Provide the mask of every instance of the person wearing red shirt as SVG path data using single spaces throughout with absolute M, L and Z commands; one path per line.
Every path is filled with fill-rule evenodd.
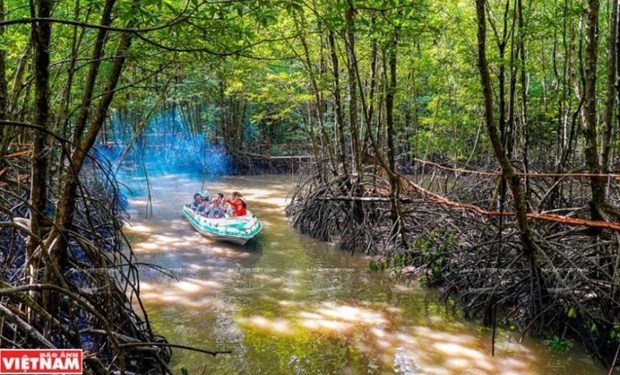
M 237 193 L 236 191 L 232 193 L 232 199 L 228 199 L 227 198 L 226 203 L 230 204 L 232 208 L 232 214 L 231 216 L 235 217 L 239 216 L 243 216 L 247 214 L 246 203 L 242 198 L 242 196 L 238 191 Z

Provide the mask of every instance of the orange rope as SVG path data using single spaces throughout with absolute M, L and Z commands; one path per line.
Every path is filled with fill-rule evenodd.
M 15 152 L 11 154 L 5 155 L 4 158 L 8 158 L 6 159 L 13 157 L 22 156 L 27 154 L 30 153 L 30 150 L 25 150 L 23 151 Z
M 430 161 L 414 158 L 412 159 L 423 164 L 427 164 L 432 165 L 440 169 L 452 171 L 456 172 L 460 172 L 474 174 L 493 176 L 501 176 L 502 174 L 503 173 L 495 172 L 483 172 L 464 169 L 458 168 L 447 167 Z
M 607 177 L 620 178 L 620 174 L 616 174 L 612 173 L 608 174 L 580 173 L 517 173 L 518 176 L 541 177 Z M 423 164 L 427 164 L 432 165 L 440 169 L 457 172 L 482 175 L 493 176 L 502 176 L 502 173 L 498 172 L 486 172 L 476 171 L 460 168 L 455 168 L 443 166 L 439 164 L 433 162 L 415 158 L 412 159 Z
M 620 232 L 620 223 L 616 222 L 599 221 L 584 219 L 570 217 L 552 214 L 538 213 L 526 213 L 527 217 L 531 219 L 548 221 L 575 226 L 584 226 L 608 229 Z M 431 192 L 408 180 L 407 180 L 412 187 L 420 192 L 424 195 L 428 196 L 431 201 L 437 204 L 447 205 L 451 207 L 460 208 L 472 211 L 488 216 L 516 216 L 516 212 L 507 212 L 489 211 L 475 205 L 451 201 L 437 194 Z

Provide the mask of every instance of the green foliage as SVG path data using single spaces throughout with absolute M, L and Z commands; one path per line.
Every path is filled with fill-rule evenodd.
M 419 267 L 426 269 L 426 274 L 421 276 L 419 280 L 431 286 L 440 284 L 447 272 L 451 272 L 449 267 L 452 254 L 459 249 L 458 239 L 451 233 L 447 231 L 432 231 L 416 239 L 412 244 L 408 251 L 394 254 L 383 257 L 375 258 L 370 260 L 368 266 L 371 271 L 380 272 L 388 271 L 395 276 L 401 276 L 406 268 Z
M 383 271 L 388 268 L 388 263 L 384 258 L 381 258 L 377 259 L 371 259 L 369 263 L 369 268 L 371 271 L 378 272 Z
M 399 275 L 405 267 L 412 265 L 414 261 L 414 255 L 411 253 L 401 253 L 393 255 L 387 258 L 378 258 L 370 260 L 369 264 L 369 268 L 371 271 L 380 272 L 389 270 L 392 274 Z
M 620 343 L 620 324 L 616 324 L 618 325 L 614 325 L 609 335 L 609 342 L 612 344 L 616 343 Z
M 117 1 L 112 14 L 114 27 L 125 27 L 134 16 L 139 28 L 152 28 L 147 32 L 141 32 L 127 55 L 127 68 L 121 81 L 131 89 L 118 92 L 113 103 L 113 108 L 145 112 L 157 102 L 160 93 L 167 86 L 166 97 L 161 106 L 176 105 L 209 107 L 203 127 L 213 137 L 222 130 L 223 115 L 231 111 L 230 100 L 248 107 L 239 123 L 252 128 L 257 140 L 282 142 L 299 141 L 309 143 L 309 134 L 318 131 L 317 96 L 324 111 L 322 121 L 330 136 L 334 134 L 334 87 L 339 84 L 344 114 L 349 108 L 346 96 L 348 71 L 345 32 L 350 27 L 354 33 L 361 95 L 366 106 L 373 105 L 375 112 L 369 128 L 379 136 L 385 121 L 382 113 L 386 75 L 383 59 L 397 37 L 397 82 L 394 113 L 396 146 L 407 157 L 439 157 L 466 162 L 472 154 L 486 157 L 491 153 L 482 129 L 480 85 L 476 67 L 476 32 L 474 3 L 468 1 L 394 0 L 322 1 L 305 2 L 297 0 L 208 1 L 144 0 L 131 7 L 132 1 Z M 519 40 L 523 40 L 526 56 L 523 66 L 527 77 L 526 87 L 517 79 L 510 82 L 517 98 L 512 110 L 521 111 L 524 99 L 528 107 L 528 138 L 519 133 L 521 141 L 530 143 L 531 156 L 548 156 L 560 149 L 559 140 L 566 139 L 570 120 L 579 101 L 574 96 L 574 87 L 579 86 L 578 67 L 579 28 L 584 13 L 580 2 L 547 2 L 535 0 L 525 4 L 523 30 L 516 30 L 517 19 L 511 5 L 504 24 L 505 2 L 489 1 L 488 56 L 492 71 L 496 73 L 502 65 L 517 78 L 523 68 L 518 64 Z M 98 30 L 53 23 L 51 91 L 59 96 L 52 101 L 53 111 L 62 121 L 63 97 L 68 99 L 69 124 L 78 114 L 90 65 L 88 61 Z M 103 0 L 59 2 L 54 7 L 54 18 L 96 24 L 103 9 Z M 29 26 L 8 26 L 0 41 L 7 51 L 7 76 L 12 78 L 20 57 L 28 50 Z M 601 17 L 600 88 L 605 86 L 605 43 L 609 35 L 609 17 Z M 109 32 L 100 73 L 108 73 L 120 33 Z M 18 0 L 5 0 L 7 19 L 28 19 L 30 10 Z M 327 34 L 333 32 L 341 82 L 334 82 Z M 32 98 L 32 89 L 12 87 L 14 80 L 8 79 L 9 91 L 20 90 L 26 105 Z M 505 25 L 510 28 L 502 59 L 497 46 Z M 377 67 L 377 85 L 373 101 L 369 98 L 371 70 Z M 524 121 L 516 112 L 515 119 L 518 132 Z M 96 94 L 102 94 L 104 80 L 98 80 Z M 69 70 L 74 74 L 70 89 L 66 86 Z M 609 3 L 601 5 L 601 16 L 609 11 Z M 376 44 L 376 65 L 372 65 L 371 57 Z M 301 40 L 303 36 L 308 52 L 308 63 Z M 350 128 L 345 128 L 345 139 L 350 140 Z M 365 130 L 360 114 L 358 127 Z M 315 78 L 318 93 L 309 80 Z M 615 137 L 610 141 L 616 147 L 619 141 Z M 495 86 L 496 107 L 499 89 Z M 526 88 L 526 98 L 518 96 Z M 350 15 L 351 3 L 357 8 Z
M 428 274 L 424 279 L 429 283 L 434 284 L 441 280 L 448 264 L 452 252 L 459 247 L 457 239 L 453 234 L 446 232 L 429 232 L 429 233 L 416 239 L 412 244 L 409 252 L 395 254 L 391 256 L 373 259 L 369 263 L 369 269 L 373 271 L 384 271 L 388 270 L 395 275 L 400 275 L 405 267 L 416 265 L 420 265 L 428 269 Z
M 573 346 L 573 342 L 571 340 L 562 338 L 562 337 L 555 335 L 550 338 L 544 341 L 545 345 L 556 351 L 563 352 L 569 351 Z
M 420 260 L 420 264 L 423 264 L 427 269 L 427 282 L 432 285 L 439 283 L 443 279 L 444 273 L 449 271 L 447 268 L 449 264 L 452 253 L 460 247 L 457 239 L 452 233 L 445 231 L 436 232 L 432 231 L 416 239 L 411 245 L 411 250 L 419 254 Z

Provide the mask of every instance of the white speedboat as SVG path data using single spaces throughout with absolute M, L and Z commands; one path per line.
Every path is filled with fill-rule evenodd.
M 258 234 L 262 229 L 262 223 L 248 210 L 246 215 L 237 217 L 215 218 L 209 218 L 204 216 L 197 212 L 188 205 L 185 205 L 182 210 L 183 214 L 196 230 L 203 235 L 209 238 L 244 245 Z

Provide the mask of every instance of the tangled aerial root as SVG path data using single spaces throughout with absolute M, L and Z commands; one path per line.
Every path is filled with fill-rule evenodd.
M 535 253 L 530 256 L 524 255 L 519 231 L 510 214 L 511 200 L 500 198 L 498 178 L 477 175 L 465 176 L 434 171 L 411 179 L 401 178 L 401 228 L 398 239 L 394 236 L 389 183 L 376 168 L 367 167 L 362 174 L 349 178 L 339 175 L 327 180 L 318 173 L 305 176 L 294 190 L 287 212 L 296 228 L 320 240 L 337 242 L 343 248 L 383 256 L 370 265 L 376 268 L 390 268 L 409 277 L 416 276 L 430 286 L 441 287 L 468 317 L 481 318 L 485 324 L 515 326 L 536 336 L 555 335 L 564 338 L 578 338 L 594 356 L 609 366 L 617 365 L 617 353 L 620 343 L 620 236 L 615 230 L 613 222 L 592 223 L 588 219 L 587 190 L 578 184 L 568 189 L 573 195 L 561 194 L 554 199 L 565 207 L 546 212 L 532 213 L 530 223 L 536 243 Z M 559 186 L 550 179 L 530 184 L 533 197 L 542 197 L 539 205 L 543 207 L 551 189 Z M 593 235 L 592 227 L 603 230 Z
M 21 158 L 5 158 L 0 181 L 0 346 L 7 348 L 80 348 L 84 350 L 85 373 L 104 374 L 120 371 L 140 373 L 171 373 L 167 366 L 171 353 L 165 339 L 154 334 L 139 297 L 139 277 L 134 255 L 121 233 L 123 204 L 114 179 L 94 162 L 90 170 L 84 173 L 84 181 L 78 201 L 73 229 L 62 233 L 52 227 L 45 229 L 45 238 L 35 239 L 29 231 L 28 183 L 29 179 L 28 161 Z M 45 248 L 29 256 L 26 250 L 28 241 L 40 240 L 41 245 L 57 241 L 64 235 L 69 247 L 63 257 L 63 266 L 51 279 L 43 271 L 50 260 Z M 50 186 L 48 216 L 54 216 L 53 207 L 55 186 Z

